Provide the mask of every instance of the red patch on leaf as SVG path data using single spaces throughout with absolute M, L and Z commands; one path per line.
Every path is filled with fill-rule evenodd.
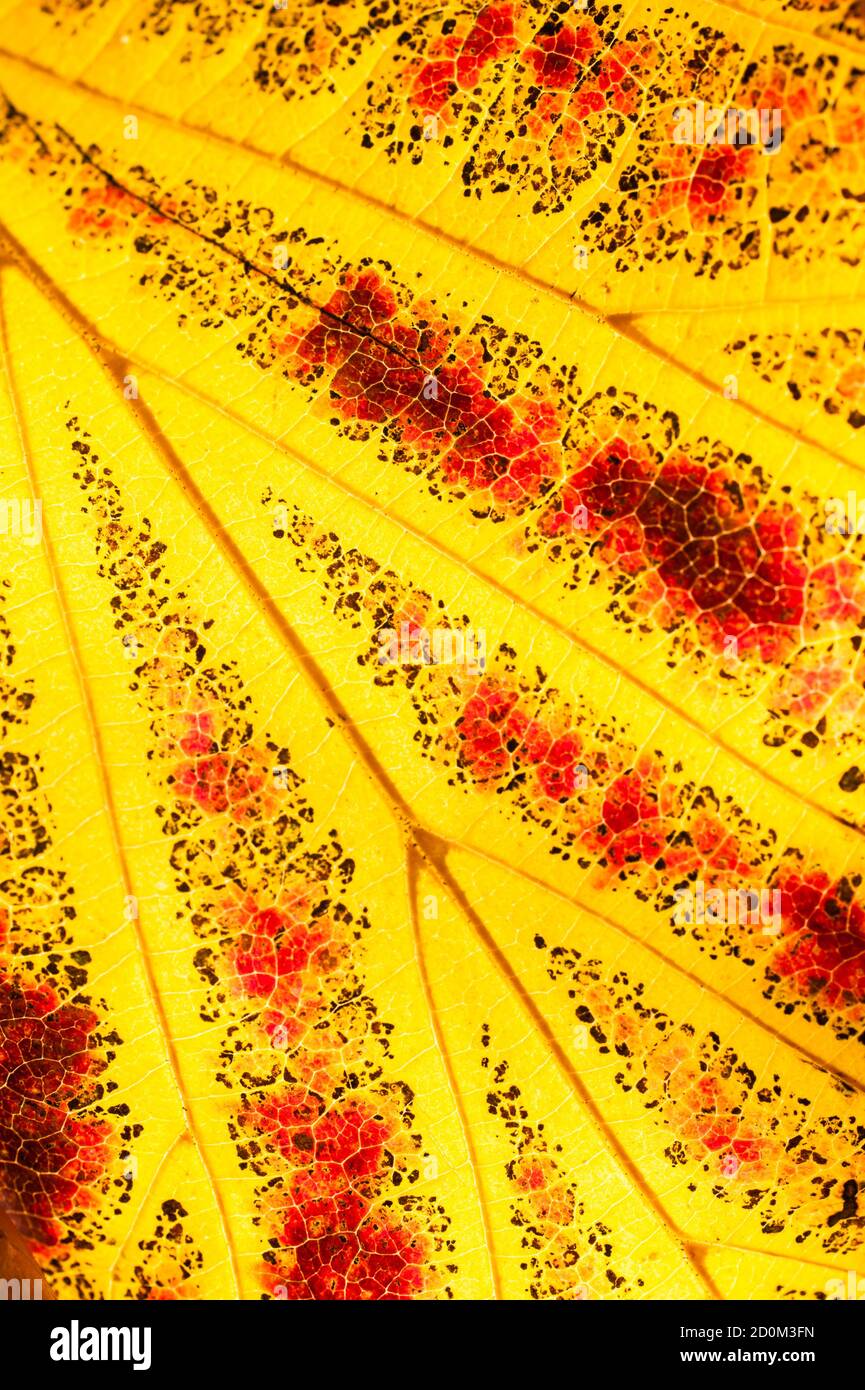
M 582 75 L 597 46 L 595 25 L 586 24 L 576 28 L 564 24 L 554 32 L 543 30 L 535 36 L 526 52 L 526 62 L 530 66 L 535 84 L 546 90 L 571 91 Z
M 588 532 L 600 535 L 603 551 L 614 564 L 633 574 L 650 568 L 664 587 L 669 605 L 685 616 L 702 620 L 707 639 L 717 651 L 724 651 L 727 637 L 736 637 L 743 651 L 755 647 L 765 661 L 779 656 L 779 644 L 789 643 L 803 623 L 808 572 L 797 552 L 803 532 L 800 518 L 767 509 L 753 516 L 743 504 L 736 484 L 720 470 L 711 470 L 680 455 L 668 460 L 653 474 L 648 461 L 622 439 L 614 439 L 592 453 L 565 484 L 558 509 L 549 517 L 548 530 L 553 535 L 584 520 Z
M 580 761 L 582 741 L 576 731 L 571 730 L 557 737 L 540 721 L 530 717 L 518 707 L 518 694 L 492 681 L 482 681 L 466 703 L 458 723 L 461 746 L 461 760 L 480 781 L 509 771 L 516 773 L 523 767 L 536 768 L 539 793 L 556 801 L 566 801 L 585 785 L 588 771 Z
M 486 5 L 477 16 L 464 39 L 460 39 L 457 35 L 449 36 L 436 45 L 436 57 L 424 63 L 413 80 L 410 101 L 416 109 L 427 114 L 439 114 L 458 90 L 470 91 L 480 83 L 492 65 L 516 50 L 513 4 Z
M 825 872 L 813 872 L 807 875 L 789 874 L 780 879 L 784 937 L 773 965 L 781 976 L 793 980 L 802 994 L 809 997 L 818 994 L 831 1005 L 865 1001 L 865 912 L 855 897 L 853 886 L 845 879 L 833 883 Z
M 60 1242 L 62 1230 L 59 1219 L 93 1204 L 89 1189 L 102 1175 L 106 1167 L 110 1129 L 106 1121 L 79 1119 L 75 1113 L 87 1099 L 90 1081 L 103 1067 L 92 1051 L 97 1016 L 85 1007 L 61 1003 L 50 987 L 25 987 L 7 975 L 0 974 L 0 1194 L 23 1234 L 48 1248 Z
M 315 324 L 297 341 L 290 335 L 272 342 L 275 351 L 292 355 L 301 368 L 326 364 L 335 369 L 329 389 L 343 418 L 389 425 L 406 445 L 436 450 L 447 482 L 475 491 L 488 489 L 497 502 L 513 504 L 536 497 L 547 482 L 561 474 L 557 454 L 547 445 L 554 428 L 550 411 L 516 397 L 505 404 L 492 398 L 479 372 L 465 362 L 441 362 L 447 337 L 430 329 L 420 330 L 399 320 L 394 293 L 371 271 L 363 271 L 334 293 Z

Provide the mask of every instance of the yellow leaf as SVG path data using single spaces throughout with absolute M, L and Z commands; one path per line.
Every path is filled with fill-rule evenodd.
M 861 21 L 843 4 L 575 6 L 361 6 L 140 3 L 121 19 L 109 4 L 0 4 L 0 248 L 3 722 L 0 923 L 0 1209 L 60 1297 L 589 1299 L 822 1298 L 864 1266 L 858 1196 L 865 1178 L 865 923 L 861 632 L 865 624 L 856 435 L 863 422 Z M 704 139 L 711 110 L 753 113 L 761 144 Z

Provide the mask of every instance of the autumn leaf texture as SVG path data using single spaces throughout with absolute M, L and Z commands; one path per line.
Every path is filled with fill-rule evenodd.
M 0 0 L 0 1280 L 40 1277 L 58 1300 L 828 1300 L 865 1278 L 865 9 L 861 0 L 339 2 L 204 0 Z

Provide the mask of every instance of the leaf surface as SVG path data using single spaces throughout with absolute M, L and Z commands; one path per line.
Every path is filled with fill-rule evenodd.
M 293 1298 L 815 1298 L 862 1265 L 864 898 L 863 882 L 862 536 L 827 530 L 824 504 L 859 487 L 861 172 L 861 23 L 849 5 L 602 6 L 368 7 L 50 4 L 0 6 L 1 423 L 7 498 L 42 502 L 39 544 L 5 519 L 3 913 L 0 923 L 0 1189 L 3 1211 L 60 1296 Z M 673 143 L 672 108 L 720 101 L 781 109 L 785 139 L 775 154 Z

